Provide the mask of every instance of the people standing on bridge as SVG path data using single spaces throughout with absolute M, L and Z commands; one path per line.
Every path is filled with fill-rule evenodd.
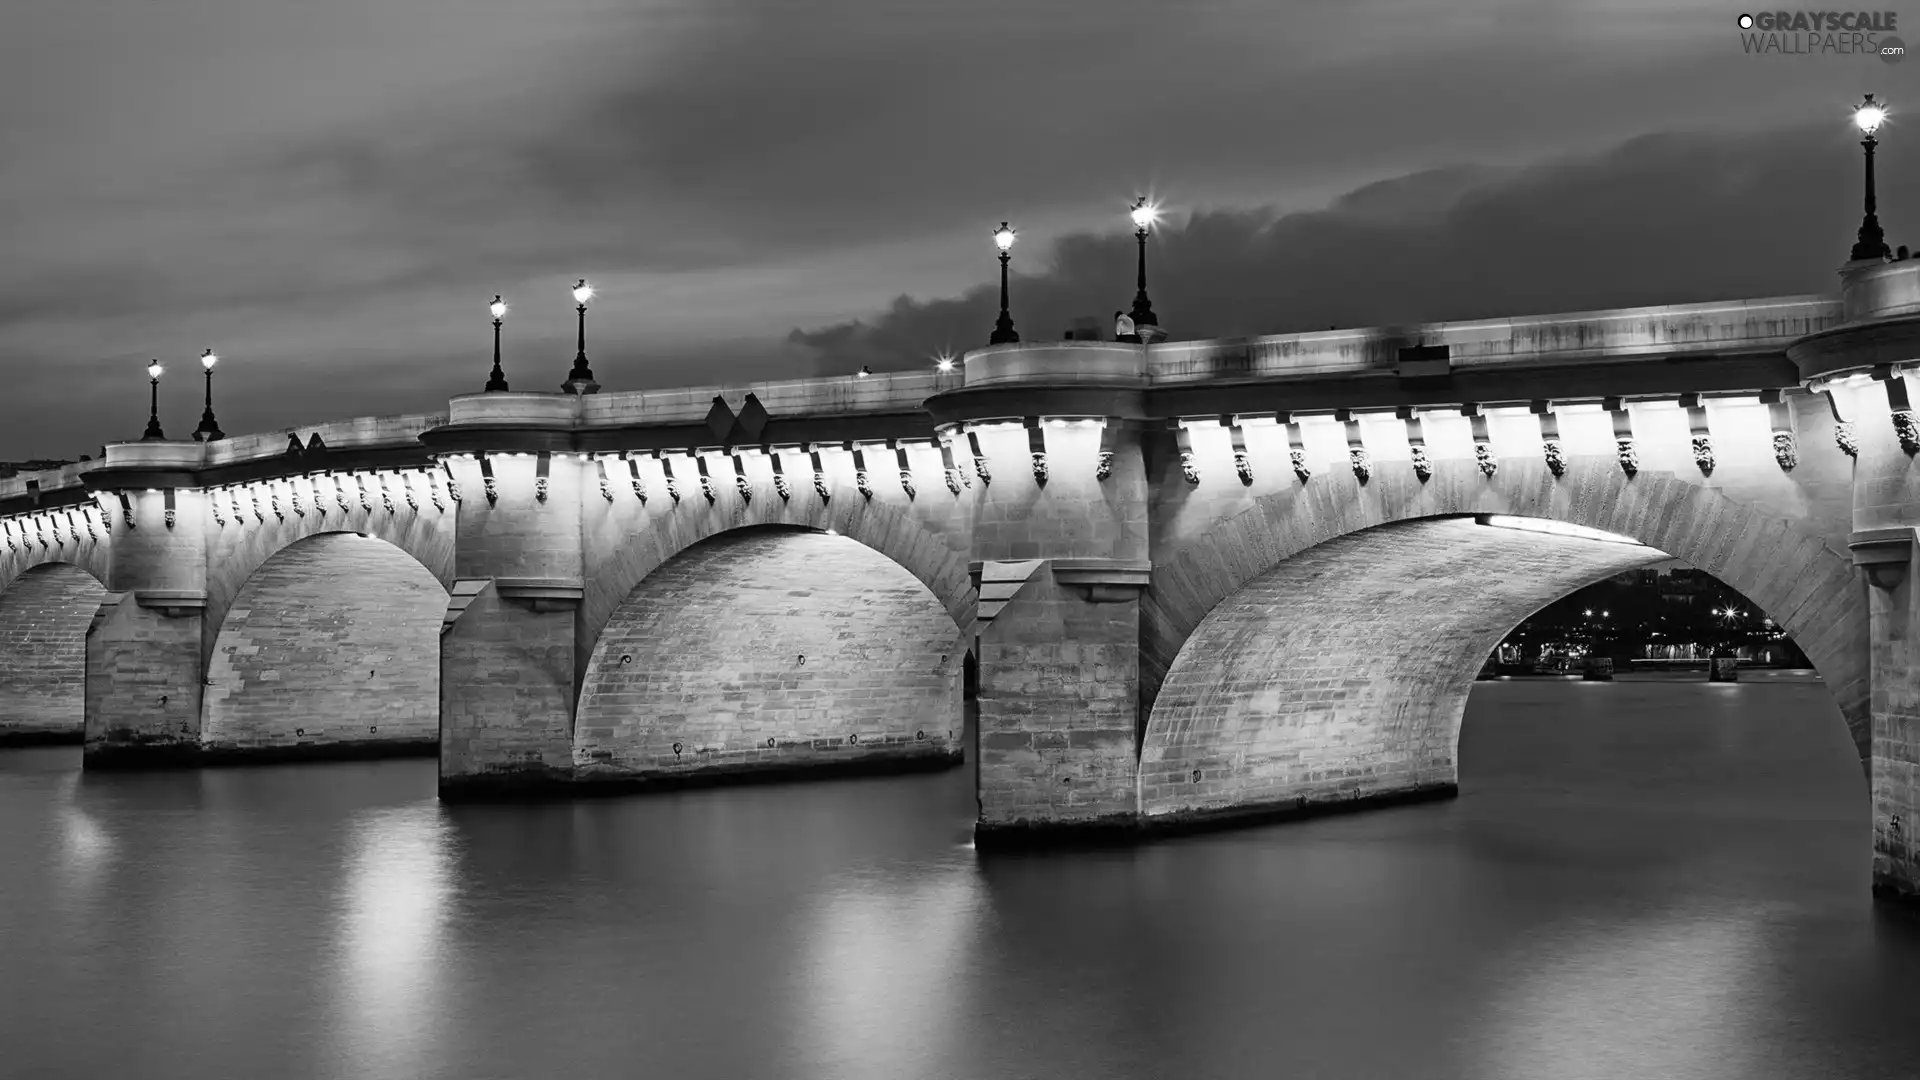
M 1136 328 L 1134 321 L 1122 311 L 1115 311 L 1115 336 L 1117 341 L 1124 341 L 1135 340 Z

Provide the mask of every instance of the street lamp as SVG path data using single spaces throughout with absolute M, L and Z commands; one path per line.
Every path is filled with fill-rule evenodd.
M 1874 134 L 1887 117 L 1884 104 L 1876 102 L 1873 94 L 1867 94 L 1854 113 L 1854 121 L 1863 135 L 1862 144 L 1865 155 L 1864 217 L 1850 256 L 1854 260 L 1877 260 L 1886 258 L 1889 252 L 1881 226 L 1877 219 L 1874 174 L 1874 153 L 1877 142 Z
M 1016 232 L 1004 221 L 993 237 L 999 249 L 1000 273 L 1000 311 L 994 330 L 990 337 L 990 344 L 996 345 L 1019 342 L 1019 338 L 1009 312 L 1008 289 L 1008 270 L 1010 258 L 1010 249 L 1016 238 Z
M 503 317 L 508 307 L 498 293 L 489 307 L 493 326 L 493 367 L 485 387 L 485 392 L 505 392 L 509 389 L 501 364 L 501 330 Z
M 1149 203 L 1146 196 L 1139 196 L 1130 211 L 1138 244 L 1137 292 L 1128 316 L 1134 328 L 1134 333 L 1122 336 L 1122 340 L 1147 342 L 1157 340 L 1165 335 L 1158 333 L 1158 324 L 1147 293 L 1146 254 L 1147 237 L 1157 217 L 1157 208 Z
M 205 398 L 205 407 L 199 425 L 194 434 L 195 441 L 211 442 L 224 438 L 224 434 L 220 429 L 215 418 L 212 402 L 212 378 L 214 366 L 220 358 L 209 348 L 205 350 L 200 360 L 203 367 L 206 381 Z
M 599 388 L 589 367 L 585 351 L 584 336 L 585 317 L 589 300 L 595 295 L 593 289 L 583 277 L 571 291 L 577 305 L 579 331 L 577 354 L 563 389 L 566 393 L 581 394 L 595 393 Z
M 150 379 L 151 388 L 150 405 L 150 417 L 142 441 L 164 440 L 165 436 L 161 428 L 157 411 L 157 387 L 164 368 L 156 358 L 150 363 L 146 369 Z

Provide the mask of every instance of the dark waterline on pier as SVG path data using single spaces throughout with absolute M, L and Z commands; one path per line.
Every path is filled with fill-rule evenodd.
M 985 856 L 970 848 L 971 771 L 527 805 L 440 805 L 430 760 L 297 765 L 171 773 L 80 773 L 77 747 L 0 751 L 0 1075 L 11 1077 L 618 1078 L 1346 1078 L 1912 1078 L 1920 1068 L 1920 918 L 1869 901 L 1867 790 L 1840 717 L 1817 682 L 1755 674 L 1742 683 L 1522 681 L 1478 684 L 1467 714 L 1458 800 L 1095 851 Z

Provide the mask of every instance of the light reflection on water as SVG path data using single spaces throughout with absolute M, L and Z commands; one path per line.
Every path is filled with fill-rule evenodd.
M 1413 1077 L 1476 1079 L 1911 1077 L 1920 1058 L 1920 923 L 1868 903 L 1866 790 L 1842 724 L 1818 684 L 1601 684 L 1512 682 L 1477 687 L 1462 743 L 1462 799 L 1101 852 L 993 856 L 968 845 L 971 772 L 520 806 L 441 806 L 430 761 L 137 775 L 81 775 L 71 749 L 0 754 L 0 1075 L 33 1077 L 583 1078 L 645 1076 L 738 1078 Z
M 424 1075 L 432 1070 L 434 1048 L 445 1036 L 441 1009 L 448 958 L 443 955 L 445 933 L 455 902 L 453 891 L 454 836 L 437 801 L 370 810 L 351 819 L 339 897 L 338 1018 L 333 1029 L 345 1052 L 341 1077 Z
M 1747 1030 L 1756 1015 L 1750 996 L 1767 928 L 1756 913 L 1654 912 L 1625 923 L 1579 917 L 1515 942 L 1500 962 L 1516 975 L 1488 1005 L 1485 1054 L 1493 1075 L 1558 1080 L 1603 1080 L 1630 1075 L 1653 1075 L 1675 1080 L 1753 1074 L 1752 1048 L 1764 1043 L 1765 1033 Z

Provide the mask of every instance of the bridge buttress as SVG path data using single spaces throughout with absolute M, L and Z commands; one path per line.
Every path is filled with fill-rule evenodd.
M 455 580 L 463 583 L 451 602 L 464 608 L 442 627 L 439 789 L 443 798 L 475 797 L 553 787 L 571 781 L 571 743 L 576 697 L 577 618 L 584 591 L 581 576 L 581 502 L 586 464 L 574 455 L 501 454 L 488 456 L 464 455 L 449 460 L 449 471 L 463 491 L 455 552 Z M 474 593 L 470 583 L 481 580 L 488 583 Z
M 123 521 L 116 522 L 108 589 L 119 596 L 102 605 L 87 635 L 85 690 L 85 760 L 88 767 L 139 767 L 193 762 L 199 751 L 205 666 L 201 645 L 206 615 L 204 507 L 200 493 L 190 489 L 127 491 Z

